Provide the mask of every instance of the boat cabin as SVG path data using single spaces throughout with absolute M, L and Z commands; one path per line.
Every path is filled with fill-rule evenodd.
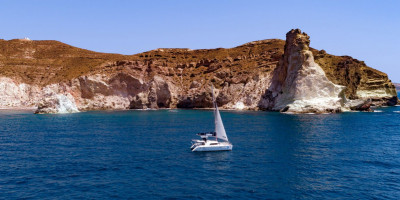
M 203 137 L 201 136 L 205 136 L 210 137 L 210 136 L 215 137 L 216 136 L 216 132 L 205 132 L 203 133 L 197 133 L 197 135 Z
M 216 137 L 216 132 L 205 132 L 203 133 L 197 133 L 197 135 L 201 137 L 204 142 L 207 142 L 208 137 Z

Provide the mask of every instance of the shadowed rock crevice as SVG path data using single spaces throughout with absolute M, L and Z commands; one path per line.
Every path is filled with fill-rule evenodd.
M 170 108 L 172 100 L 172 97 L 169 84 L 166 82 L 161 78 L 157 76 L 146 86 L 146 89 L 134 96 L 129 105 L 129 109 L 151 109 L 166 108 Z
M 210 108 L 213 106 L 211 93 L 207 92 L 202 92 L 202 93 L 195 95 L 182 97 L 179 101 L 177 105 L 177 108 Z

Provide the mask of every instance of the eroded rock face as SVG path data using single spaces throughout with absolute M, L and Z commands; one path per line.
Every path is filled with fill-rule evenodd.
M 75 100 L 73 96 L 69 93 L 68 93 L 64 84 L 55 84 L 49 85 L 43 88 L 33 85 L 29 85 L 24 83 L 20 83 L 14 80 L 4 77 L 0 78 L 0 107 L 5 108 L 30 109 L 37 108 L 36 113 L 66 113 L 79 112 L 75 104 Z
M 19 82 L 7 77 L 0 77 L 0 108 L 33 108 L 38 100 L 41 92 L 40 88 L 27 84 L 23 83 L 19 83 Z
M 116 74 L 97 74 L 88 76 L 80 77 L 76 80 L 72 80 L 74 88 L 73 91 L 79 110 L 91 110 L 126 109 L 129 105 L 129 100 L 138 92 L 142 89 L 142 85 L 141 81 L 129 75 L 125 74 L 118 73 Z
M 397 104 L 397 96 L 393 85 L 385 74 L 369 67 L 362 62 L 347 56 L 335 56 L 328 54 L 323 50 L 319 51 L 309 47 L 309 37 L 299 30 L 293 30 L 287 34 L 287 41 L 273 39 L 252 42 L 230 49 L 205 49 L 201 50 L 179 49 L 159 49 L 131 56 L 98 53 L 76 48 L 56 41 L 30 41 L 29 43 L 21 41 L 0 41 L 0 76 L 0 108 L 9 108 L 34 107 L 38 108 L 37 113 L 53 113 L 95 110 L 181 108 L 212 108 L 211 83 L 215 88 L 217 105 L 222 109 L 276 110 L 300 113 L 305 112 L 338 112 L 352 109 L 359 110 L 368 110 L 369 106 L 392 105 Z M 62 57 L 56 52 L 62 52 Z M 17 65 L 24 62 L 24 66 Z
M 219 107 L 224 109 L 247 110 L 258 110 L 258 104 L 264 91 L 266 90 L 269 84 L 270 80 L 269 73 L 260 73 L 250 78 L 249 76 L 238 77 L 241 79 L 247 80 L 243 83 L 237 82 L 233 82 L 228 78 L 224 80 L 219 80 L 222 82 L 219 88 L 214 88 L 216 96 L 216 101 Z M 212 105 L 211 87 L 211 83 L 203 84 L 195 88 L 191 87 L 188 91 L 184 91 L 182 95 L 178 96 L 177 108 L 211 108 L 213 104 Z
M 379 105 L 386 105 L 388 102 L 383 99 L 391 99 L 397 96 L 394 84 L 389 80 L 387 74 L 384 73 L 369 67 L 362 61 L 360 61 L 349 56 L 335 56 L 327 54 L 324 50 L 319 51 L 312 49 L 316 63 L 320 65 L 325 72 L 329 80 L 336 84 L 346 86 L 345 93 L 347 99 L 355 100 L 356 99 L 381 99 L 376 103 Z
M 309 37 L 306 33 L 302 33 L 298 28 L 287 33 L 286 38 L 286 42 L 284 55 L 275 71 L 269 88 L 264 95 L 260 103 L 260 108 L 268 110 L 279 110 L 283 112 L 305 113 L 312 112 L 320 113 L 325 112 L 336 112 L 340 111 L 345 101 L 345 97 L 343 91 L 345 87 L 333 83 L 326 77 L 325 73 L 319 65 L 314 62 L 314 58 L 312 53 L 309 49 Z
M 39 104 L 37 109 L 34 114 L 56 114 L 72 113 L 79 112 L 79 111 L 72 96 L 70 95 L 65 95 L 57 94 L 45 99 L 40 103 Z
M 153 80 L 147 85 L 147 89 L 135 95 L 131 101 L 129 107 L 131 109 L 152 109 L 165 108 L 169 108 L 173 105 L 171 105 L 172 101 L 172 95 L 173 95 L 170 89 L 172 87 L 173 89 L 173 87 L 172 83 L 168 84 L 165 80 L 158 76 L 155 76 Z

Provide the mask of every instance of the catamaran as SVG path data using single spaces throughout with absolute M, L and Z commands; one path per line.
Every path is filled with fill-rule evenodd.
M 213 85 L 212 88 L 212 95 L 214 111 L 214 116 L 215 130 L 214 132 L 198 133 L 196 134 L 201 137 L 201 140 L 192 140 L 192 144 L 191 149 L 193 151 L 225 151 L 232 150 L 232 145 L 229 141 L 222 121 L 217 104 L 215 100 L 213 88 Z M 209 139 L 209 137 L 215 137 L 215 139 Z

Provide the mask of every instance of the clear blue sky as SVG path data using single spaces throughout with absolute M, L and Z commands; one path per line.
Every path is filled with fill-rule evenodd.
M 162 47 L 199 49 L 203 48 L 234 47 L 250 41 L 274 38 L 284 39 L 286 32 L 293 28 L 299 28 L 311 36 L 311 46 L 318 49 L 324 49 L 329 53 L 336 55 L 349 55 L 365 62 L 372 67 L 387 73 L 393 82 L 400 82 L 399 50 L 400 44 L 400 1 L 361 1 L 339 0 L 291 1 L 211 0 L 176 0 L 142 1 L 60 0 L 31 0 L 27 1 L 11 0 L 0 0 L 0 38 L 7 39 L 28 37 L 35 40 L 57 40 L 75 46 L 95 51 L 126 54 L 133 54 Z

